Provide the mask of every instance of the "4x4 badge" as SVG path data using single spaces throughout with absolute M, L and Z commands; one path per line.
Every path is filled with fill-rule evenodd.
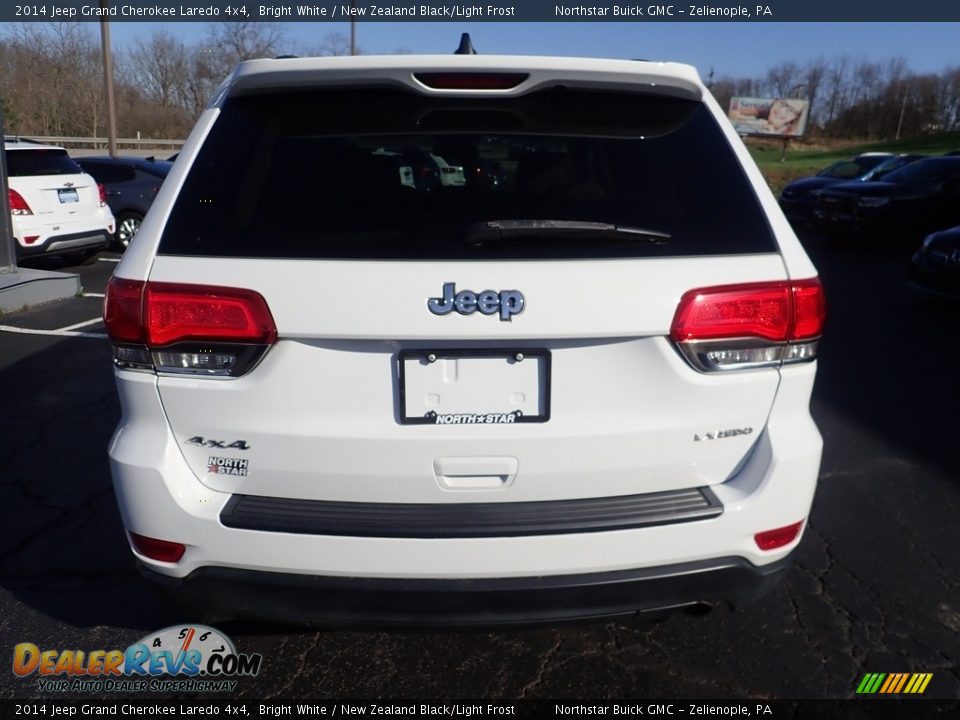
M 503 290 L 498 293 L 492 290 L 486 290 L 479 293 L 465 290 L 457 293 L 453 282 L 443 284 L 442 297 L 436 298 L 429 298 L 427 303 L 429 311 L 436 315 L 445 315 L 455 310 L 462 315 L 468 315 L 478 311 L 486 315 L 493 315 L 499 311 L 501 321 L 511 321 L 513 315 L 521 313 L 525 305 L 525 299 L 521 292 L 514 290 Z
M 185 441 L 188 444 L 211 448 L 232 449 L 247 450 L 251 448 L 245 440 L 237 440 L 231 443 L 213 439 L 206 439 L 200 436 L 194 436 Z

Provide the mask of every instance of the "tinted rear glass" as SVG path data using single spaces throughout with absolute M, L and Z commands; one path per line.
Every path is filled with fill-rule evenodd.
M 131 167 L 124 165 L 105 162 L 80 160 L 78 164 L 98 182 L 110 184 L 114 183 L 127 182 L 134 180 L 136 176 L 135 170 Z
M 232 99 L 227 103 L 189 172 L 161 238 L 161 254 L 289 258 L 407 259 L 505 259 L 635 257 L 772 252 L 776 247 L 759 204 L 720 128 L 702 103 L 663 96 L 554 89 L 516 98 L 488 99 L 440 98 L 387 88 L 257 95 Z M 582 231 L 531 231 L 477 236 L 476 229 L 492 222 L 529 220 L 593 223 L 653 231 L 657 242 L 641 234 Z
M 139 163 L 136 168 L 149 175 L 162 179 L 166 177 L 173 165 L 172 162 L 160 160 Z
M 9 177 L 25 176 L 75 174 L 83 173 L 80 168 L 67 154 L 65 150 L 31 149 L 27 150 L 8 150 L 6 153 Z
M 960 177 L 960 159 L 946 157 L 942 158 L 929 158 L 912 163 L 888 174 L 883 179 L 887 182 L 925 188 L 932 188 L 942 181 L 956 177 Z

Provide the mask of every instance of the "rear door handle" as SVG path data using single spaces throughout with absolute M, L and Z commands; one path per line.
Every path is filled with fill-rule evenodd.
M 447 457 L 434 460 L 434 470 L 437 479 L 442 488 L 450 490 L 481 490 L 505 488 L 512 484 L 518 469 L 518 459 L 513 457 Z

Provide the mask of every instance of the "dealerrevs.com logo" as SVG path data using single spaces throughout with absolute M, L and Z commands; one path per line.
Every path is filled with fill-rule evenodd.
M 38 692 L 231 692 L 235 690 L 238 676 L 256 676 L 260 671 L 263 659 L 261 654 L 238 653 L 232 641 L 217 629 L 201 625 L 172 626 L 148 635 L 123 650 L 42 649 L 33 643 L 25 642 L 15 645 L 13 655 L 13 673 L 22 678 L 36 678 Z

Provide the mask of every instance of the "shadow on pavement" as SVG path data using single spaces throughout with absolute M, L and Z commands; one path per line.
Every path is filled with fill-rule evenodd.
M 162 627 L 171 613 L 138 576 L 122 528 L 111 485 L 106 448 L 120 413 L 113 381 L 109 345 L 102 340 L 41 338 L 5 335 L 0 340 L 0 352 L 7 343 L 34 343 L 39 349 L 0 372 L 0 385 L 4 390 L 3 412 L 0 416 L 0 527 L 0 585 L 29 609 L 76 627 L 104 625 L 143 629 Z M 3 613 L 19 625 L 11 607 Z

